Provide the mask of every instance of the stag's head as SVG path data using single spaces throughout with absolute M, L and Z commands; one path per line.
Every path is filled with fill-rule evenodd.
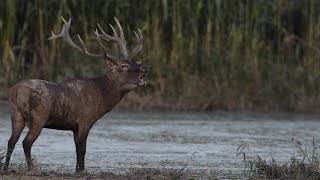
M 108 75 L 112 78 L 116 80 L 118 85 L 122 88 L 123 91 L 130 91 L 138 87 L 145 86 L 146 82 L 144 79 L 148 71 L 148 68 L 135 59 L 136 55 L 142 50 L 143 40 L 143 36 L 139 28 L 137 34 L 134 30 L 137 40 L 137 46 L 128 54 L 126 44 L 122 27 L 116 18 L 114 18 L 118 27 L 119 31 L 119 36 L 113 25 L 109 24 L 113 32 L 112 36 L 106 33 L 97 22 L 97 25 L 100 31 L 100 33 L 97 28 L 94 33 L 101 48 L 103 49 L 104 53 L 100 54 L 95 54 L 88 51 L 83 42 L 80 36 L 78 35 L 82 48 L 75 44 L 72 40 L 69 34 L 69 31 L 71 23 L 71 17 L 68 22 L 62 17 L 64 24 L 62 30 L 60 34 L 54 34 L 52 31 L 52 35 L 49 39 L 64 38 L 68 44 L 79 52 L 94 59 L 105 59 L 106 63 L 110 70 Z M 117 55 L 115 56 L 110 55 L 107 49 L 103 43 L 103 41 L 111 42 L 116 43 L 118 51 Z

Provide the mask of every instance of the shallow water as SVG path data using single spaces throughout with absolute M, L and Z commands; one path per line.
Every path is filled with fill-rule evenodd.
M 254 113 L 214 112 L 210 113 L 202 112 L 158 112 L 154 113 L 148 112 L 122 112 L 116 111 L 106 115 L 96 123 L 90 132 L 87 145 L 86 164 L 86 170 L 93 172 L 107 171 L 116 172 L 124 172 L 132 168 L 150 167 L 159 168 L 170 168 L 179 169 L 184 166 L 188 169 L 204 175 L 214 174 L 219 177 L 240 177 L 244 166 L 241 156 L 236 156 L 238 146 L 244 141 L 250 144 L 253 151 L 263 157 L 268 158 L 272 157 L 281 162 L 287 162 L 294 152 L 294 147 L 290 142 L 291 138 L 296 138 L 308 146 L 312 143 L 312 139 L 320 137 L 320 124 L 319 115 Z M 42 169 L 69 171 L 74 171 L 76 158 L 72 132 L 44 129 L 33 146 L 32 154 Z M 0 113 L 0 147 L 5 147 L 11 133 L 11 120 L 7 109 L 2 109 Z M 13 154 L 11 162 L 16 165 L 24 163 L 23 149 L 21 143 L 28 129 L 26 127 Z

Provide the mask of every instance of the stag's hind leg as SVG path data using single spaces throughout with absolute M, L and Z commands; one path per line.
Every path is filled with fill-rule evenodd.
M 12 133 L 10 138 L 8 142 L 7 153 L 6 159 L 4 167 L 4 170 L 7 170 L 8 168 L 11 156 L 12 153 L 19 138 L 25 126 L 25 119 L 20 111 L 14 106 L 13 106 L 11 110 L 12 128 Z
M 31 170 L 33 166 L 31 155 L 31 150 L 32 146 L 35 141 L 39 136 L 43 128 L 46 121 L 47 116 L 46 115 L 40 116 L 42 115 L 38 115 L 32 114 L 31 117 L 32 120 L 29 126 L 29 130 L 27 134 L 22 143 L 23 145 L 24 152 L 27 163 L 28 169 Z

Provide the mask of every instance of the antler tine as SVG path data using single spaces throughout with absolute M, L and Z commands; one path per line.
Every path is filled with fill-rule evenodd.
M 53 31 L 52 31 L 52 35 L 48 40 L 59 38 L 61 38 L 65 40 L 71 47 L 75 49 L 79 52 L 85 55 L 95 59 L 100 59 L 104 58 L 104 55 L 102 54 L 97 54 L 89 53 L 86 49 L 82 40 L 78 34 L 78 36 L 83 47 L 83 49 L 81 48 L 73 42 L 69 34 L 69 31 L 71 23 L 71 18 L 69 18 L 68 22 L 61 16 L 62 19 L 64 23 L 63 27 L 60 33 L 56 35 L 56 34 L 53 33 Z
M 49 40 L 58 38 L 62 37 L 60 38 L 65 38 L 67 37 L 69 33 L 69 28 L 71 23 L 71 19 L 70 17 L 67 23 L 66 20 L 61 16 L 62 19 L 64 23 L 63 27 L 60 33 L 58 34 L 54 34 L 53 30 L 52 32 L 51 30 L 51 37 L 47 39 Z
M 134 33 L 137 39 L 140 40 L 139 36 L 137 34 L 135 30 Z
M 121 42 L 118 43 L 116 40 L 118 49 L 117 52 L 118 50 L 118 56 L 117 56 L 119 60 L 121 57 L 121 45 L 120 47 Z M 117 33 L 115 29 L 112 25 L 112 24 L 109 23 L 109 26 L 112 28 L 114 35 L 118 40 L 119 41 L 120 40 Z
M 118 42 L 118 37 L 117 33 L 112 25 L 109 22 L 109 26 L 112 28 L 114 35 L 115 36 L 108 35 L 101 27 L 98 23 L 97 24 L 103 35 L 100 35 L 99 33 L 99 38 L 101 37 L 103 39 L 107 41 L 111 41 L 117 43 L 118 49 L 118 54 L 117 58 L 120 59 L 121 54 L 120 49 L 121 49 Z
M 52 37 L 48 38 L 48 40 L 55 39 L 61 37 L 63 37 L 65 34 L 65 28 L 66 28 L 64 24 L 63 27 L 60 33 L 56 35 L 56 33 L 55 35 L 53 31 L 51 31 L 51 36 Z
M 106 47 L 102 44 L 100 37 L 102 35 L 99 34 L 97 29 L 95 29 L 94 33 L 97 37 L 97 39 L 101 47 L 102 47 L 105 52 L 107 52 L 107 51 Z
M 110 28 L 111 27 L 116 38 L 118 38 L 118 35 L 115 29 L 112 25 L 112 24 L 109 23 Z
M 103 40 L 115 42 L 117 44 L 118 50 L 118 59 L 122 58 L 127 59 L 128 55 L 127 48 L 126 49 L 126 44 L 122 27 L 119 22 L 116 18 L 114 18 L 116 22 L 120 32 L 120 33 L 119 37 L 114 27 L 110 24 L 109 25 L 113 31 L 114 35 L 113 36 L 109 35 L 103 30 L 99 24 L 97 24 L 102 33 L 99 37 L 101 37 Z
M 143 43 L 143 36 L 141 31 L 138 27 L 139 36 L 134 30 L 134 34 L 135 34 L 137 39 L 138 45 L 133 49 L 128 58 L 128 60 L 132 60 L 142 49 Z
M 118 35 L 116 31 L 113 26 L 109 23 L 109 26 L 112 28 L 114 35 L 115 36 L 111 36 L 105 33 L 104 32 L 105 37 L 102 36 L 102 39 L 109 41 L 111 40 L 112 41 L 117 43 L 118 51 L 117 49 L 118 53 L 117 58 L 120 59 L 121 55 L 121 48 L 119 44 L 121 43 L 117 41 L 119 41 Z M 102 31 L 101 27 L 100 28 Z
M 109 41 L 112 40 L 110 41 L 116 42 L 116 38 L 107 34 L 101 27 L 98 22 L 97 24 L 98 26 L 103 35 L 99 35 L 103 38 L 102 39 Z
M 94 31 L 95 36 L 96 35 L 99 45 L 103 48 L 106 58 L 116 64 L 117 62 L 116 63 L 116 58 L 113 56 L 109 55 L 107 49 L 103 44 L 100 38 L 101 37 L 102 37 L 101 33 L 100 35 L 97 29 Z
M 94 54 L 89 52 L 85 46 L 79 34 L 78 35 L 79 40 L 82 45 L 84 53 L 89 56 L 92 57 L 97 56 Z
M 121 25 L 117 19 L 116 18 L 115 16 L 114 18 L 115 20 L 119 29 L 120 33 L 120 37 L 118 38 L 120 38 L 124 41 L 125 41 L 124 36 L 123 30 Z
M 117 44 L 120 46 L 120 47 L 122 54 L 124 57 L 125 58 L 129 57 L 128 56 L 126 45 L 126 44 L 123 31 L 122 27 L 118 20 L 114 17 L 114 18 L 116 22 L 120 32 L 120 36 L 119 37 L 120 43 Z

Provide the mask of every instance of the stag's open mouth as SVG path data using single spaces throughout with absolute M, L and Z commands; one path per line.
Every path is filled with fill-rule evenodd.
M 146 81 L 144 80 L 145 74 L 141 74 L 140 76 L 139 74 L 139 87 L 144 86 L 146 85 Z

